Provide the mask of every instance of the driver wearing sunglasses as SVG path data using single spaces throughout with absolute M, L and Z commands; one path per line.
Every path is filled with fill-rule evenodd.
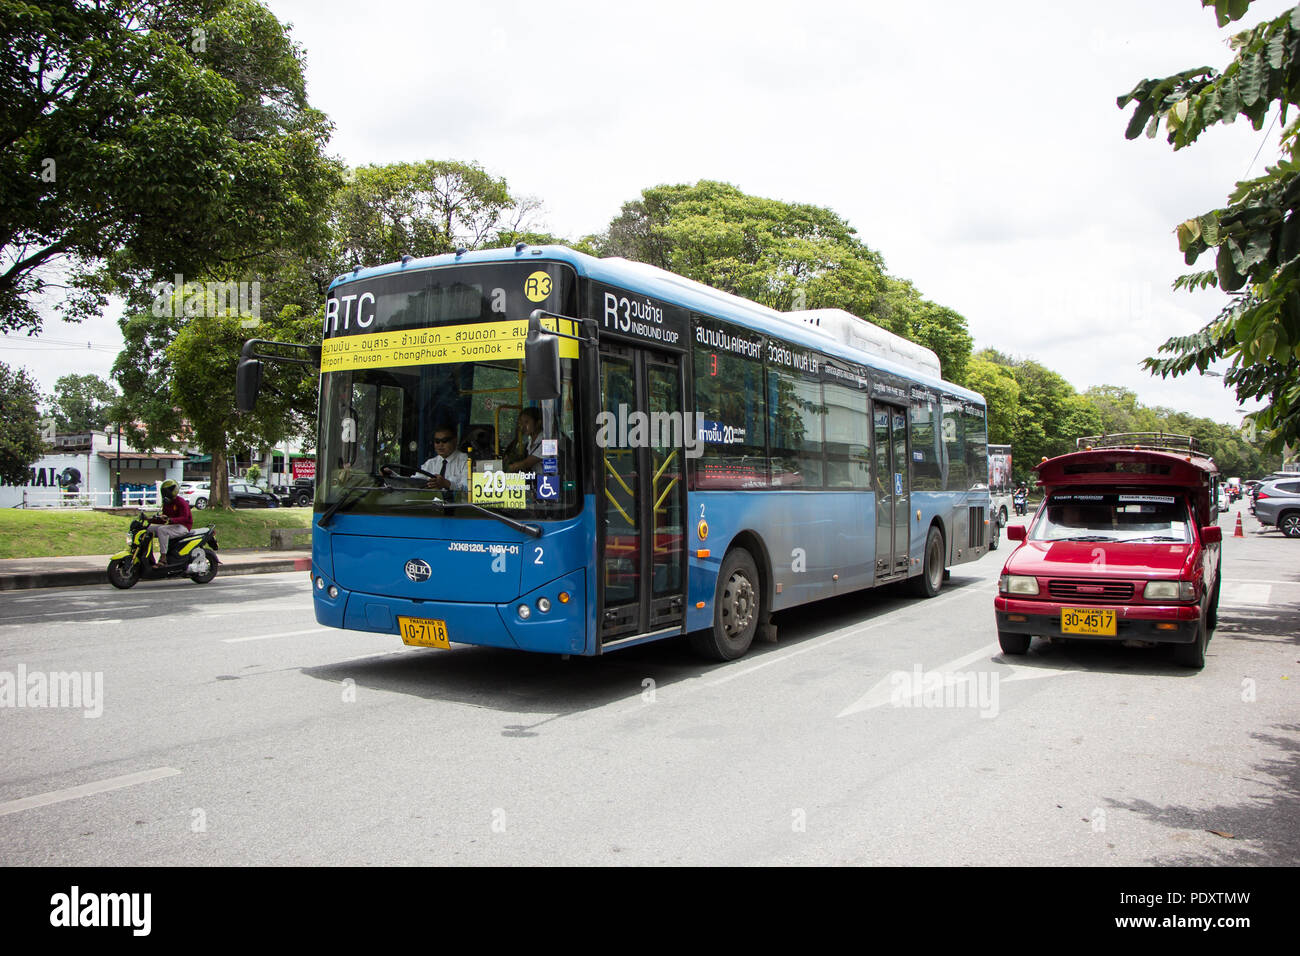
M 468 456 L 456 447 L 456 432 L 450 425 L 440 424 L 434 428 L 433 441 L 434 455 L 421 465 L 421 470 L 431 475 L 426 484 L 428 488 L 461 491 L 466 490 L 468 482 Z

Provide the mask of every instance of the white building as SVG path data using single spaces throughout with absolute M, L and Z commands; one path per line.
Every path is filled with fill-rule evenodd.
M 167 479 L 181 480 L 185 455 L 171 452 L 137 451 L 124 441 L 119 449 L 115 432 L 94 431 L 85 433 L 46 436 L 47 453 L 29 468 L 27 480 L 21 485 L 0 484 L 0 507 L 106 507 L 112 505 L 119 475 L 125 501 L 129 503 L 156 503 L 158 484 Z

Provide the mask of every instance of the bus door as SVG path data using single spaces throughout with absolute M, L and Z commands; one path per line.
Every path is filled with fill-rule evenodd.
M 876 502 L 876 551 L 875 576 L 877 581 L 907 574 L 909 561 L 910 487 L 907 445 L 908 441 L 907 412 L 903 407 L 875 402 L 873 409 L 874 474 L 873 480 Z
M 600 521 L 599 588 L 600 640 L 606 646 L 628 637 L 679 629 L 684 619 L 685 579 L 685 479 L 681 359 L 676 356 L 616 345 L 601 344 L 601 416 L 597 423 L 596 456 L 603 477 L 598 512 Z

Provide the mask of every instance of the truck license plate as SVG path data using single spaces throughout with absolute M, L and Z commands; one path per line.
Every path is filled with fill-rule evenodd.
M 1084 608 L 1063 608 L 1061 612 L 1061 629 L 1063 634 L 1075 634 L 1117 636 L 1116 612 L 1112 609 Z

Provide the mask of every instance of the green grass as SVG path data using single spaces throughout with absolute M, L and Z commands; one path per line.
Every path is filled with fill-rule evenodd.
M 98 512 L 74 511 L 0 509 L 0 559 L 71 555 L 107 554 L 120 549 L 124 545 L 131 517 Z M 214 525 L 218 543 L 221 549 L 269 547 L 271 528 L 304 528 L 310 526 L 313 513 L 310 508 L 278 508 L 262 510 L 242 509 L 234 511 L 200 510 L 193 511 L 195 527 Z

